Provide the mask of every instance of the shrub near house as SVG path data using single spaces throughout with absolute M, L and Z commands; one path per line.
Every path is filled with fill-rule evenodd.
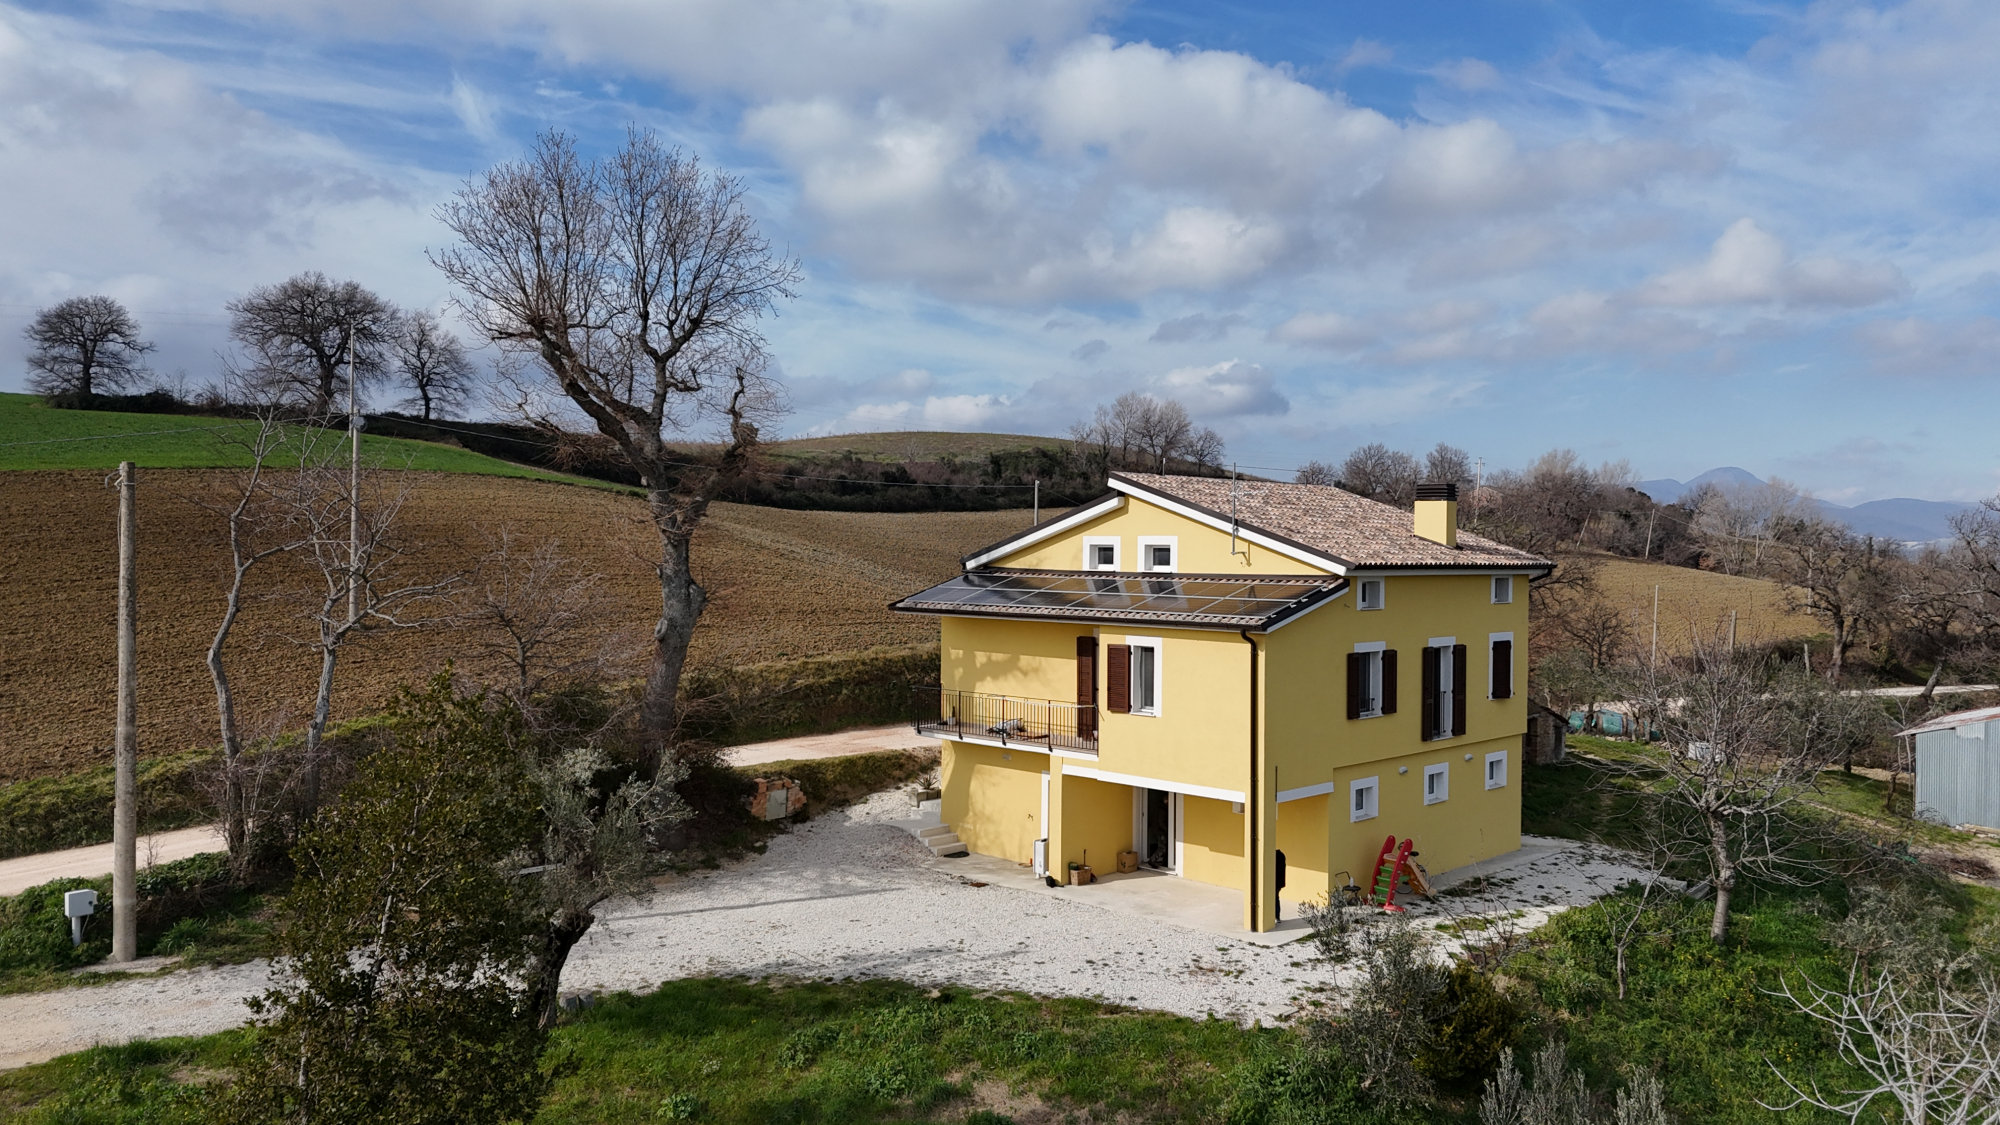
M 1526 718 L 1516 641 L 1528 635 L 1526 582 L 1552 569 L 1547 560 L 1456 530 L 1456 491 L 1447 485 L 1425 489 L 1413 514 L 1326 486 L 1114 473 L 1109 496 L 967 557 L 962 575 L 896 603 L 897 610 L 942 616 L 940 719 L 924 724 L 944 737 L 943 817 L 972 850 L 1058 870 L 1090 853 L 1103 871 L 1125 850 L 1157 870 L 1245 891 L 1245 927 L 1271 929 L 1279 900 L 1310 901 L 1351 876 L 1363 883 L 1386 834 L 1410 839 L 1432 869 L 1444 871 L 1519 848 L 1520 801 L 1515 777 Z

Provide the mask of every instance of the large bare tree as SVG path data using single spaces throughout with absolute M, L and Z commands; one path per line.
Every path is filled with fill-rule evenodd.
M 460 307 L 491 341 L 533 357 L 538 373 L 612 440 L 641 477 L 662 549 L 657 569 L 662 603 L 641 711 L 649 768 L 656 768 L 677 723 L 679 685 L 688 646 L 707 599 L 690 566 L 693 534 L 718 491 L 741 473 L 758 438 L 757 420 L 773 407 L 759 325 L 802 277 L 797 261 L 773 249 L 746 208 L 740 179 L 701 168 L 698 160 L 635 128 L 620 151 L 601 161 L 586 159 L 565 133 L 545 133 L 524 160 L 499 165 L 466 185 L 439 215 L 460 241 L 430 258 L 462 291 Z M 714 451 L 694 456 L 680 442 L 712 434 L 720 439 Z
M 1831 631 L 1831 659 L 1826 673 L 1829 680 L 1839 681 L 1849 653 L 1862 636 L 1891 610 L 1895 594 L 1891 567 L 1899 555 L 1894 545 L 1856 534 L 1843 525 L 1815 517 L 1784 517 L 1773 522 L 1771 547 L 1764 562 L 1767 573 L 1785 584 L 1792 606 L 1824 622 Z
M 423 420 L 431 421 L 435 412 L 461 409 L 473 391 L 478 374 L 459 339 L 430 312 L 417 309 L 403 316 L 389 346 L 394 372 L 408 394 L 401 405 L 417 407 Z
M 350 359 L 355 378 L 365 383 L 383 373 L 387 346 L 395 334 L 399 318 L 393 305 L 353 281 L 334 282 L 318 271 L 310 271 L 274 285 L 260 287 L 226 306 L 231 315 L 231 336 L 245 352 L 231 373 L 238 383 L 270 401 L 304 405 L 318 414 L 338 408 L 346 392 Z
M 73 395 L 88 396 L 126 388 L 144 372 L 142 357 L 154 346 L 141 338 L 138 324 L 119 302 L 105 295 L 74 297 L 39 311 L 24 332 L 32 347 L 27 357 L 30 389 L 44 396 Z

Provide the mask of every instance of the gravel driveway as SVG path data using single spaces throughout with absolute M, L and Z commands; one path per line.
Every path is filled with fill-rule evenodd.
M 1059 899 L 994 886 L 974 887 L 888 820 L 911 814 L 908 796 L 893 791 L 827 814 L 773 839 L 767 853 L 717 872 L 671 880 L 646 901 L 619 903 L 575 950 L 565 973 L 566 990 L 648 990 L 667 980 L 705 974 L 883 977 L 1105 999 L 1137 1007 L 1242 1020 L 1279 1017 L 1308 985 L 1328 982 L 1332 974 L 1293 966 L 1306 947 L 1264 948 Z M 248 1018 L 240 1000 L 267 987 L 267 967 L 262 964 L 181 971 L 100 986 L 0 997 L 0 1068 L 21 1066 L 106 1041 L 211 1033 L 238 1025 Z
M 732 869 L 675 881 L 642 904 L 632 904 L 599 924 L 573 954 L 564 983 L 570 989 L 643 990 L 669 979 L 705 974 L 879 977 L 1101 998 L 1135 1007 L 1243 1020 L 1281 1017 L 1306 987 L 1331 982 L 1332 973 L 1293 965 L 1308 953 L 1305 945 L 1266 948 L 1092 906 L 996 886 L 973 886 L 889 820 L 912 815 L 907 796 L 891 791 L 819 818 L 771 841 L 767 855 Z

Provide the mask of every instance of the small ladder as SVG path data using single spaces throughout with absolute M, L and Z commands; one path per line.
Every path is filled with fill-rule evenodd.
M 1396 838 L 1392 833 L 1384 842 L 1375 864 L 1370 897 L 1371 903 L 1378 904 L 1386 913 L 1405 913 L 1405 908 L 1394 903 L 1397 885 L 1403 876 L 1406 862 L 1411 854 L 1413 845 L 1411 839 L 1404 839 L 1399 846 Z

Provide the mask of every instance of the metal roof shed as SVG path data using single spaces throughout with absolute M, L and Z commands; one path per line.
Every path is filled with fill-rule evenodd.
M 1916 771 L 1915 806 L 1920 815 L 1937 818 L 1950 825 L 1967 824 L 2000 828 L 2000 706 L 1944 715 L 1899 733 L 1914 738 Z

